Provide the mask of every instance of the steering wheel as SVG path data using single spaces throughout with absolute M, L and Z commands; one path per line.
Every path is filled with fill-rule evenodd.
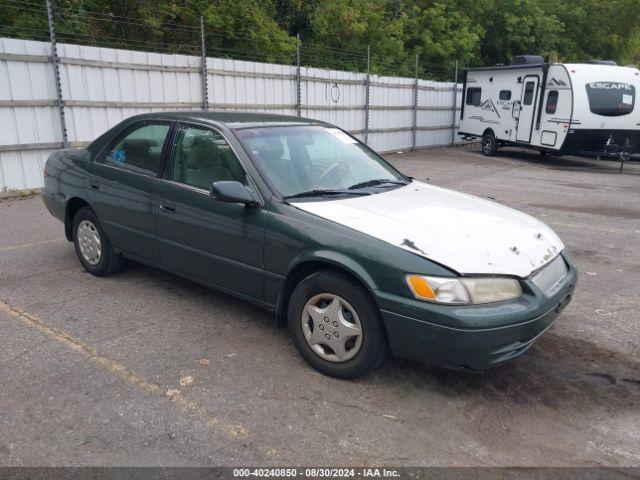
M 347 162 L 338 161 L 328 167 L 321 173 L 316 182 L 316 187 L 320 187 L 323 183 L 328 177 L 330 175 L 346 165 L 347 170 L 349 167 Z

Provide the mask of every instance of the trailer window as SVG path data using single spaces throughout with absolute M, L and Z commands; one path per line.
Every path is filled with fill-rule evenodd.
M 549 91 L 548 98 L 547 96 L 546 108 L 545 110 L 547 114 L 555 114 L 557 107 L 558 96 L 559 92 L 556 90 L 551 90 L 553 91 Z
M 525 92 L 523 102 L 524 105 L 531 105 L 533 101 L 533 97 L 535 88 L 535 83 L 532 81 L 530 81 L 526 83 L 525 88 Z
M 465 103 L 468 105 L 479 106 L 481 103 L 481 88 L 477 87 L 469 87 L 467 90 Z
M 502 100 L 510 100 L 512 92 L 509 90 L 501 90 L 499 94 L 499 99 Z
M 629 114 L 633 111 L 635 100 L 635 87 L 629 84 L 614 82 L 592 82 L 585 85 L 591 112 L 598 115 L 609 116 L 617 116 Z

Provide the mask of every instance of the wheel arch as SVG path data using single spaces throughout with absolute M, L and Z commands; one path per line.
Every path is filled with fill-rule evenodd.
M 332 252 L 315 252 L 311 254 L 307 254 L 293 262 L 285 278 L 279 293 L 276 308 L 276 321 L 278 327 L 285 327 L 287 323 L 287 310 L 291 294 L 300 281 L 312 274 L 324 270 L 330 270 L 345 275 L 364 288 L 374 305 L 378 308 L 373 291 L 377 289 L 375 281 L 359 263 L 349 257 Z
M 495 133 L 493 129 L 489 127 L 483 131 L 482 136 L 483 137 L 488 134 L 492 134 L 495 138 Z
M 87 200 L 78 196 L 68 198 L 65 204 L 65 217 L 64 221 L 65 235 L 68 241 L 72 241 L 72 233 L 73 219 L 78 211 L 83 207 L 87 207 L 92 208 Z

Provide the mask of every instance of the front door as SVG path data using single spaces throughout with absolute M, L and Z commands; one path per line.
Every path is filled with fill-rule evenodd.
M 225 203 L 210 197 L 211 184 L 216 181 L 237 181 L 247 184 L 248 179 L 244 169 L 224 137 L 217 130 L 204 126 L 184 124 L 177 129 L 172 148 L 171 160 L 168 171 L 158 187 L 157 228 L 161 260 L 167 267 L 203 280 L 224 290 L 229 290 L 259 300 L 263 299 L 263 242 L 265 217 L 262 208 L 248 207 L 242 204 Z
M 89 200 L 98 217 L 107 236 L 115 247 L 127 253 L 157 262 L 159 257 L 155 228 L 155 195 L 159 182 L 159 171 L 171 124 L 167 122 L 141 122 L 135 124 L 116 137 L 91 167 L 88 189 Z
M 520 104 L 520 108 L 516 139 L 517 141 L 529 143 L 531 139 L 538 97 L 539 76 L 535 76 L 525 76 L 523 80 L 523 84 Z

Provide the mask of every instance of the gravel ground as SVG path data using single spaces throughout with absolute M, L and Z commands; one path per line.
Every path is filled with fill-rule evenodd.
M 616 163 L 572 158 L 544 158 L 533 152 L 506 150 L 488 160 L 473 147 L 429 150 L 388 156 L 402 171 L 423 181 L 488 198 L 524 211 L 545 221 L 563 238 L 580 271 L 580 282 L 572 304 L 565 310 L 557 323 L 524 357 L 482 375 L 448 371 L 392 359 L 372 375 L 357 381 L 342 381 L 318 375 L 301 360 L 284 330 L 273 329 L 272 315 L 233 298 L 157 270 L 135 264 L 118 275 L 98 280 L 83 271 L 63 233 L 62 225 L 48 214 L 39 197 L 0 200 L 0 465 L 121 465 L 292 465 L 583 466 L 640 466 L 640 163 L 629 163 L 619 175 Z

